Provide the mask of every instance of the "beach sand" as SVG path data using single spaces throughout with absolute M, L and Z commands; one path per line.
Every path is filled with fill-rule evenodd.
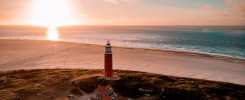
M 245 85 L 245 61 L 237 59 L 219 57 L 189 53 L 158 50 L 125 48 L 113 47 L 114 69 L 130 70 L 147 72 L 167 75 L 185 77 L 203 79 L 235 83 Z M 28 40 L 0 40 L 0 71 L 16 70 L 21 69 L 37 69 L 70 68 L 95 69 L 103 69 L 104 63 L 104 48 L 103 46 L 84 44 L 73 43 L 57 42 L 48 41 Z

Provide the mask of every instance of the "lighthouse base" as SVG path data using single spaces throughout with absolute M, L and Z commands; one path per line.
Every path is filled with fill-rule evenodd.
M 118 76 L 115 72 L 113 75 L 113 76 L 108 77 L 104 76 L 105 77 L 99 77 L 107 80 L 119 80 L 120 79 L 119 74 Z

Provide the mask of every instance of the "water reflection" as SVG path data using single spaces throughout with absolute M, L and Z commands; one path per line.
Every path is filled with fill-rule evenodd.
M 48 28 L 47 33 L 46 32 L 47 36 L 46 34 L 48 40 L 55 41 L 59 40 L 59 33 L 57 29 L 58 28 Z

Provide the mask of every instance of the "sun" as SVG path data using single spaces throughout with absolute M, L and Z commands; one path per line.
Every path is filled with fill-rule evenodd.
M 32 0 L 32 24 L 35 25 L 47 27 L 48 29 L 46 33 L 46 38 L 49 40 L 55 41 L 59 40 L 59 33 L 57 29 L 57 27 L 67 25 L 72 25 L 76 24 L 76 22 L 73 17 L 72 14 L 73 16 L 71 9 L 71 5 L 69 1 L 70 0 Z
M 75 24 L 75 22 L 76 22 L 72 16 L 71 9 L 71 5 L 69 1 L 70 0 L 33 0 L 32 3 L 32 23 L 35 25 L 44 26 L 50 28 L 52 28 L 67 25 Z

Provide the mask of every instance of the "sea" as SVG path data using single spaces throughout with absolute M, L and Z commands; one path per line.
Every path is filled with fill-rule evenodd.
M 188 52 L 192 52 L 196 53 L 213 55 L 234 57 L 236 58 L 245 59 L 245 27 L 241 26 L 71 26 L 61 27 L 57 28 L 57 31 L 50 32 L 50 30 L 46 28 L 39 27 L 25 26 L 0 26 L 0 39 L 17 39 L 21 40 L 25 39 L 38 40 L 52 40 L 52 35 L 55 41 L 61 41 L 79 43 L 103 45 L 109 40 L 113 46 L 121 47 L 140 48 L 153 49 L 168 50 Z

